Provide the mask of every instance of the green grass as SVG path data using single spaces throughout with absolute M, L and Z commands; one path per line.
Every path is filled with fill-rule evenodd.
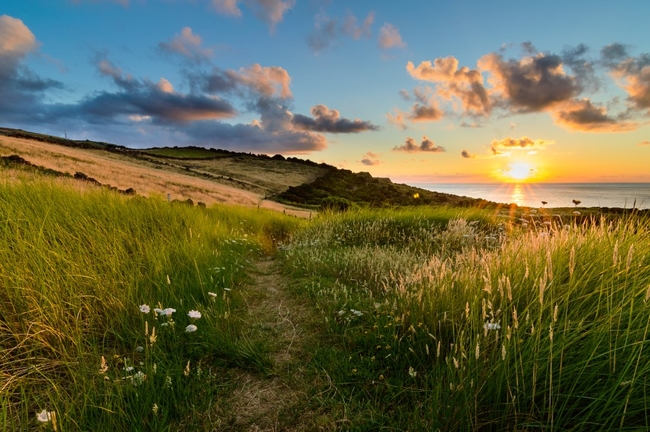
M 344 430 L 647 430 L 650 422 L 647 404 L 650 347 L 646 347 L 650 325 L 650 220 L 630 217 L 617 220 L 596 219 L 578 224 L 568 216 L 563 223 L 523 225 L 519 220 L 500 222 L 485 212 L 442 209 L 363 211 L 320 217 L 283 249 L 286 270 L 296 279 L 295 291 L 311 300 L 320 315 L 321 340 L 314 339 L 312 371 L 325 371 L 331 382 L 326 390 L 314 393 L 317 401 L 341 419 Z
M 250 293 L 243 290 L 258 257 L 279 251 L 292 293 L 310 306 L 303 358 L 288 366 L 307 370 L 310 387 L 291 390 L 311 396 L 286 409 L 315 413 L 313 426 L 329 430 L 488 430 L 648 430 L 648 399 L 650 307 L 650 222 L 646 217 L 592 218 L 572 214 L 547 219 L 503 217 L 488 210 L 421 207 L 322 214 L 308 222 L 261 210 L 219 206 L 208 209 L 171 204 L 160 198 L 125 197 L 99 188 L 80 187 L 71 180 L 26 176 L 0 183 L 0 430 L 55 430 L 54 421 L 39 425 L 37 413 L 55 413 L 56 430 L 208 430 L 237 424 L 228 413 L 234 406 L 235 383 L 244 371 L 270 384 L 277 373 L 271 360 L 278 341 L 243 318 Z M 170 317 L 153 309 L 175 308 Z M 191 310 L 202 313 L 197 320 L 187 315 Z
M 228 156 L 231 152 L 217 151 L 211 151 L 207 149 L 194 147 L 180 148 L 172 148 L 167 147 L 163 148 L 157 148 L 142 150 L 143 153 L 155 156 L 160 156 L 178 159 L 214 159 Z
M 301 221 L 271 212 L 223 206 L 203 209 L 171 204 L 162 199 L 129 198 L 99 189 L 80 191 L 71 186 L 43 179 L 0 184 L 0 417 L 0 430 L 31 430 L 39 424 L 35 415 L 43 410 L 56 413 L 57 430 L 177 430 L 190 427 L 201 429 L 210 406 L 232 392 L 229 372 L 233 367 L 264 375 L 270 370 L 268 342 L 254 337 L 236 317 L 243 309 L 240 292 L 255 257 L 272 251 Z M 175 308 L 170 318 L 154 313 L 154 308 Z M 202 313 L 200 320 L 188 317 L 190 309 Z M 149 305 L 150 313 L 140 313 L 140 305 Z M 196 324 L 197 330 L 188 334 L 186 326 Z

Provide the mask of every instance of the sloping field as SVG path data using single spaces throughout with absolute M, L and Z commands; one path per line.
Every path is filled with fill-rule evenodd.
M 79 171 L 103 184 L 109 184 L 120 189 L 134 188 L 137 194 L 145 196 L 160 195 L 174 199 L 202 202 L 208 204 L 221 203 L 263 207 L 286 212 L 290 214 L 305 216 L 308 212 L 266 200 L 266 196 L 289 185 L 313 180 L 319 171 L 310 167 L 284 161 L 268 161 L 279 162 L 265 171 L 251 162 L 255 157 L 239 158 L 239 162 L 228 161 L 228 171 L 220 171 L 219 166 L 224 165 L 219 159 L 199 161 L 167 158 L 143 157 L 137 151 L 109 151 L 102 149 L 80 148 L 23 138 L 0 136 L 0 156 L 16 154 L 36 165 L 73 175 Z M 248 173 L 243 179 L 238 178 L 239 173 Z M 282 169 L 277 166 L 282 162 L 287 166 Z M 294 164 L 303 169 L 292 169 Z

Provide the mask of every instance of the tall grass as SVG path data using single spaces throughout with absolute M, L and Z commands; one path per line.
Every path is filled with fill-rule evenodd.
M 49 180 L 31 180 L 0 183 L 0 412 L 0 430 L 32 430 L 38 423 L 36 413 L 56 413 L 47 425 L 58 430 L 154 430 L 196 424 L 229 384 L 219 369 L 233 365 L 264 373 L 270 364 L 265 341 L 249 337 L 239 321 L 232 318 L 239 310 L 239 288 L 245 282 L 252 258 L 271 251 L 300 221 L 276 213 L 225 206 L 203 209 L 171 204 L 162 199 L 127 198 L 98 188 L 80 192 L 76 187 Z M 159 312 L 167 307 L 177 310 L 169 316 Z M 192 310 L 202 313 L 198 320 L 187 315 Z
M 322 314 L 322 327 L 331 342 L 314 347 L 316 366 L 326 371 L 333 383 L 320 402 L 341 415 L 347 428 L 371 430 L 389 426 L 398 430 L 645 430 L 650 428 L 647 401 L 650 354 L 647 344 L 650 321 L 650 222 L 646 219 L 596 220 L 586 223 L 547 224 L 527 227 L 517 222 L 499 222 L 486 214 L 431 210 L 380 212 L 367 211 L 321 217 L 283 249 L 287 268 L 300 282 L 297 287 L 310 297 Z

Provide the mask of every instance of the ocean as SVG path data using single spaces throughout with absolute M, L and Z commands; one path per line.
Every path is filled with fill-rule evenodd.
M 529 183 L 513 184 L 445 183 L 409 183 L 409 185 L 433 191 L 476 198 L 480 198 L 499 203 L 514 203 L 520 206 L 541 207 L 574 207 L 572 200 L 582 201 L 577 207 L 614 207 L 625 208 L 650 209 L 650 183 Z M 543 206 L 542 201 L 548 203 Z

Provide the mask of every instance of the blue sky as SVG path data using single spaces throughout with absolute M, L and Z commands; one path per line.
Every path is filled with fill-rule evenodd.
M 136 147 L 196 145 L 257 153 L 295 155 L 400 181 L 650 181 L 650 39 L 647 27 L 650 2 L 551 1 L 540 3 L 513 1 L 487 2 L 402 2 L 287 0 L 0 0 L 0 125 Z

